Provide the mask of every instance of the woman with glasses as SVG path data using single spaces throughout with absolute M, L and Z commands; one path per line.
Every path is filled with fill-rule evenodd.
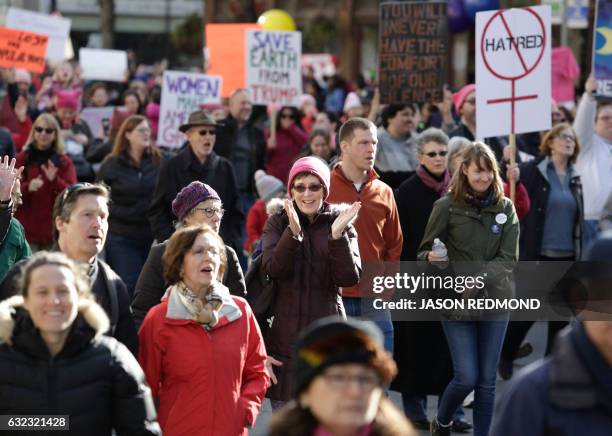
M 195 180 L 180 191 L 172 203 L 172 209 L 178 220 L 176 225 L 177 229 L 188 226 L 205 224 L 211 227 L 214 231 L 219 232 L 222 218 L 225 212 L 221 201 L 216 191 L 208 185 Z M 140 325 L 150 308 L 159 303 L 169 284 L 164 280 L 162 258 L 169 241 L 165 241 L 152 247 L 140 274 L 135 290 L 132 308 L 136 324 Z M 229 246 L 225 244 L 226 266 L 220 282 L 227 287 L 232 294 L 244 297 L 246 293 L 243 272 L 240 266 L 235 250 Z
M 275 376 L 271 379 L 279 381 L 267 391 L 273 407 L 278 407 L 290 399 L 291 383 L 289 376 L 292 367 L 291 350 L 300 331 L 314 320 L 330 315 L 345 315 L 339 287 L 356 285 L 360 277 L 361 266 L 356 233 L 352 225 L 362 204 L 358 203 L 342 208 L 325 202 L 329 192 L 330 182 L 330 172 L 325 163 L 317 157 L 304 157 L 295 162 L 289 174 L 288 194 L 290 199 L 277 201 L 278 211 L 270 215 L 261 238 L 263 251 L 262 270 L 274 280 L 276 287 L 276 299 L 272 304 L 271 317 L 264 329 L 268 354 L 283 364 L 274 368 Z
M 59 124 L 53 115 L 44 113 L 35 120 L 23 150 L 16 157 L 16 167 L 24 167 L 21 187 L 23 198 L 23 203 L 16 216 L 25 228 L 27 239 L 33 251 L 37 251 L 49 248 L 53 242 L 52 231 L 52 210 L 56 196 L 63 190 L 77 181 L 75 166 L 64 151 L 64 143 L 60 133 Z
M 150 126 L 146 118 L 139 115 L 133 115 L 124 121 L 117 134 L 112 152 L 104 161 L 97 176 L 99 182 L 103 182 L 110 187 L 111 197 L 109 215 L 109 230 L 105 247 L 106 251 L 106 260 L 124 281 L 131 298 L 133 294 L 137 279 L 148 255 L 153 239 L 151 227 L 146 215 L 151 202 L 162 160 L 160 152 L 152 142 Z
M 396 364 L 383 347 L 382 333 L 373 322 L 350 319 L 345 321 L 335 317 L 328 317 L 315 322 L 300 334 L 293 356 L 295 370 L 292 375 L 293 386 L 292 401 L 274 414 L 270 422 L 270 436 L 292 435 L 297 436 L 414 436 L 415 432 L 405 418 L 385 394 L 385 389 L 397 372 Z
M 582 247 L 581 241 L 584 222 L 583 193 L 580 177 L 574 166 L 580 150 L 576 134 L 568 123 L 558 123 L 544 137 L 540 146 L 541 157 L 520 166 L 522 181 L 528 191 L 531 202 L 531 209 L 521 222 L 520 249 L 520 261 L 579 261 Z M 500 375 L 505 378 L 510 378 L 512 374 L 514 357 L 533 322 L 512 323 L 507 336 L 500 366 Z M 554 337 L 568 323 L 550 320 L 548 327 L 548 342 L 546 353 L 552 351 Z
M 277 115 L 276 122 L 276 140 L 268 136 L 267 147 L 267 159 L 266 166 L 268 174 L 280 179 L 285 184 L 286 184 L 289 171 L 294 160 L 308 140 L 308 134 L 302 129 L 298 111 L 295 107 L 283 106 Z

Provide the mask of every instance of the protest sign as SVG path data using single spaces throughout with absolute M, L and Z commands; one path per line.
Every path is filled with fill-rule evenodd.
M 448 29 L 445 2 L 427 3 L 385 2 L 379 6 L 379 85 L 382 104 L 422 103 L 442 100 L 443 87 L 446 82 L 446 65 L 448 41 Z
M 551 128 L 551 67 L 550 6 L 537 6 L 525 8 L 480 12 L 476 14 L 476 125 L 478 138 L 544 130 Z
M 597 9 L 594 28 L 593 43 L 593 65 L 592 69 L 594 76 L 598 82 L 598 89 L 596 94 L 598 98 L 612 98 L 612 2 L 608 0 L 599 0 L 597 4 Z
M 10 7 L 6 15 L 5 26 L 9 28 L 43 34 L 48 36 L 49 40 L 46 52 L 45 58 L 49 60 L 59 62 L 66 59 L 66 44 L 69 39 L 69 35 L 71 24 L 71 20 L 56 16 L 52 16 L 18 8 Z
M 221 99 L 222 77 L 177 71 L 164 71 L 163 78 L 159 124 L 157 144 L 172 148 L 179 148 L 185 140 L 185 135 L 178 130 L 179 126 L 187 121 L 189 114 L 200 109 L 201 105 L 212 103 L 220 103 Z
M 85 121 L 88 125 L 95 138 L 102 138 L 104 135 L 104 127 L 103 125 L 105 122 L 110 123 L 113 114 L 114 108 L 113 106 L 107 106 L 105 107 L 89 107 L 82 110 L 80 114 L 80 119 Z
M 34 73 L 43 73 L 45 66 L 45 55 L 48 43 L 48 37 L 45 35 L 22 31 L 4 28 L 0 28 L 0 67 L 7 68 L 20 68 L 25 69 Z
M 323 82 L 325 76 L 330 76 L 334 75 L 336 71 L 334 57 L 332 54 L 324 53 L 309 53 L 305 54 L 302 54 L 301 58 L 303 73 L 305 73 L 306 68 L 312 68 L 313 74 L 315 79 L 320 82 Z
M 246 33 L 246 49 L 245 53 L 246 75 L 246 86 L 249 91 L 254 104 L 266 105 L 272 103 L 282 106 L 299 106 L 299 97 L 302 93 L 301 58 L 301 32 L 268 31 L 248 29 Z
M 81 77 L 86 80 L 100 80 L 122 82 L 126 81 L 126 75 L 128 67 L 127 54 L 125 51 L 117 50 L 99 49 L 81 48 L 79 51 L 79 62 L 81 69 Z

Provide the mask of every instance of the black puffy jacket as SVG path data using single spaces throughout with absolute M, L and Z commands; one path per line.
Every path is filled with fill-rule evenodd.
M 17 296 L 0 303 L 0 415 L 26 415 L 30 414 L 69 415 L 70 431 L 61 434 L 97 436 L 110 436 L 113 429 L 119 435 L 160 435 L 161 431 L 156 421 L 156 414 L 150 390 L 145 381 L 144 375 L 136 360 L 126 347 L 113 338 L 101 335 L 109 323 L 102 309 L 96 303 L 90 302 L 81 306 L 64 347 L 56 356 L 52 357 L 25 309 L 21 308 L 23 297 Z M 22 431 L 24 435 L 37 433 Z

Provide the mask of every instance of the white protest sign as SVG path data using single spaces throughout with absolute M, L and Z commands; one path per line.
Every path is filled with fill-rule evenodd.
M 70 19 L 38 13 L 13 7 L 9 7 L 4 25 L 9 28 L 39 33 L 47 35 L 49 39 L 46 55 L 46 59 L 53 61 L 60 62 L 67 58 L 66 45 L 69 38 L 71 23 Z
M 486 137 L 545 130 L 551 128 L 551 41 L 550 6 L 537 6 L 533 7 L 481 12 L 476 14 L 476 119 L 477 137 L 481 139 Z
M 80 114 L 80 119 L 87 123 L 94 137 L 99 138 L 103 137 L 104 132 L 103 125 L 105 120 L 110 123 L 115 108 L 112 106 L 107 106 L 105 107 L 88 107 L 83 109 Z
M 189 114 L 200 109 L 202 104 L 221 103 L 222 77 L 179 71 L 165 71 L 163 77 L 159 123 L 157 143 L 163 146 L 175 148 L 180 147 L 185 140 L 184 134 L 178 130 L 179 126 L 187 121 Z
M 81 69 L 81 77 L 86 80 L 100 80 L 122 82 L 126 81 L 126 74 L 128 67 L 127 54 L 125 51 L 117 50 L 82 48 L 79 51 L 79 62 Z
M 267 31 L 252 29 L 247 29 L 245 33 L 246 41 L 245 59 L 246 71 L 246 86 L 249 90 L 254 104 L 266 105 L 272 103 L 282 106 L 299 106 L 299 97 L 302 93 L 301 59 L 301 32 Z

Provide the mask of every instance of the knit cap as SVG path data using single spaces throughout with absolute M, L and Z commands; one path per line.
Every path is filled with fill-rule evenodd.
M 182 189 L 177 195 L 172 203 L 172 210 L 179 220 L 183 220 L 192 209 L 200 203 L 210 198 L 220 200 L 220 197 L 214 189 L 208 185 L 198 181 L 194 181 Z
M 65 108 L 70 109 L 77 111 L 79 105 L 80 91 L 59 91 L 57 94 L 57 98 L 55 106 L 56 106 L 56 109 L 61 109 Z
M 20 68 L 16 68 L 18 69 L 15 69 L 15 82 L 18 83 L 25 83 L 30 84 L 32 83 L 31 74 L 26 70 Z
M 362 105 L 362 103 L 358 95 L 354 92 L 350 92 L 347 96 L 344 104 L 343 111 L 346 112 L 351 109 L 355 108 L 363 106 Z
M 314 156 L 307 156 L 309 157 L 304 157 L 297 160 L 292 167 L 289 174 L 288 183 L 287 187 L 289 196 L 291 197 L 291 189 L 295 177 L 301 173 L 307 173 L 316 176 L 320 181 L 323 187 L 323 201 L 329 196 L 330 180 L 330 172 L 325 162 L 321 159 Z
M 463 86 L 460 90 L 452 95 L 452 101 L 458 113 L 461 109 L 468 95 L 476 90 L 476 86 L 473 84 L 468 84 Z
M 281 180 L 273 176 L 269 175 L 263 170 L 257 170 L 254 175 L 255 182 L 257 191 L 260 198 L 265 202 L 266 202 L 275 197 L 285 189 L 284 185 Z

